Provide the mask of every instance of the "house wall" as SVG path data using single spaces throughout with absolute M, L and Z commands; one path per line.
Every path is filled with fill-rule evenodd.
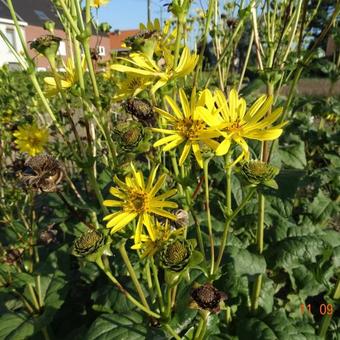
M 98 39 L 95 35 L 90 38 L 90 47 L 93 48 L 99 46 L 105 49 L 105 55 L 102 55 L 100 61 L 105 61 L 109 59 L 111 50 L 110 45 L 110 40 L 108 36 L 99 36 Z M 31 42 L 43 35 L 49 34 L 48 32 L 41 27 L 37 26 L 29 25 L 26 28 L 26 40 L 29 47 Z M 56 29 L 54 33 L 57 36 L 63 39 L 63 42 L 61 42 L 60 54 L 63 58 L 65 60 L 70 53 L 69 44 L 66 38 L 65 32 L 61 30 Z M 31 57 L 34 58 L 36 64 L 38 69 L 40 68 L 41 70 L 49 68 L 48 62 L 44 56 L 39 55 L 36 51 L 29 48 Z
M 0 17 L 0 29 L 2 32 L 6 34 L 6 30 L 12 30 L 14 39 L 14 46 L 17 52 L 20 53 L 22 52 L 21 44 L 19 38 L 19 36 L 16 31 L 12 20 L 6 19 L 1 19 Z M 17 63 L 17 60 L 4 41 L 0 37 L 0 67 L 5 64 L 12 63 Z M 22 22 L 19 22 L 22 31 L 25 36 L 24 29 L 27 24 Z

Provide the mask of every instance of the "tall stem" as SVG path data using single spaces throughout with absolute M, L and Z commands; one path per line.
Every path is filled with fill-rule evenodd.
M 118 289 L 122 294 L 124 294 L 127 299 L 136 306 L 143 311 L 149 315 L 156 318 L 160 318 L 160 315 L 152 311 L 144 306 L 139 302 L 130 294 L 128 292 L 119 282 L 112 274 L 109 269 L 105 268 L 105 267 L 101 258 L 98 258 L 96 262 L 99 267 L 107 276 Z
M 210 273 L 213 274 L 214 272 L 215 253 L 214 252 L 214 242 L 212 226 L 211 217 L 210 207 L 209 194 L 209 173 L 208 171 L 209 159 L 205 159 L 207 160 L 204 160 L 204 171 L 205 191 L 205 201 L 206 205 L 207 219 L 209 236 L 210 246 L 211 264 Z
M 264 220 L 265 202 L 265 198 L 263 194 L 262 193 L 258 193 L 258 215 L 257 238 L 257 249 L 259 254 L 261 255 L 263 251 L 264 245 Z M 262 274 L 259 274 L 256 279 L 253 289 L 253 291 L 251 301 L 251 309 L 253 312 L 257 311 L 258 307 L 258 297 L 259 299 L 262 283 Z
M 143 304 L 146 308 L 150 308 L 146 300 L 145 295 L 139 282 L 129 258 L 125 248 L 125 244 L 123 244 L 119 247 L 119 251 L 126 266 L 130 276 L 132 280 L 140 298 Z

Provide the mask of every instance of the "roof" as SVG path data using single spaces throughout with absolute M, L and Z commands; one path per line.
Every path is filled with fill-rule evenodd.
M 141 31 L 138 29 L 132 29 L 130 30 L 125 30 L 121 31 L 119 30 L 110 33 L 110 41 L 111 49 L 123 51 L 121 50 L 126 50 L 121 47 L 123 45 L 122 44 L 126 38 L 133 36 L 139 33 Z
M 50 20 L 54 22 L 57 29 L 63 29 L 63 25 L 61 23 L 54 5 L 53 5 L 51 1 L 45 0 L 12 0 L 13 6 L 18 16 L 18 19 L 27 22 L 29 25 L 43 27 L 45 21 Z M 0 18 L 11 19 L 11 17 L 5 0 L 0 0 Z M 99 35 L 107 36 L 105 34 L 99 33 Z
M 50 1 L 42 0 L 12 0 L 13 6 L 16 12 L 19 17 L 30 25 L 37 26 L 43 26 L 44 22 L 48 20 L 53 20 L 56 24 L 56 28 L 62 28 L 60 21 L 54 7 Z M 4 17 L 2 12 L 0 9 L 0 17 Z

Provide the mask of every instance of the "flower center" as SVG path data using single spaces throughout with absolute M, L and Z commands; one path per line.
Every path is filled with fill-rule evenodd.
M 230 133 L 230 132 L 234 133 L 239 131 L 241 128 L 242 130 L 243 122 L 238 120 L 237 121 L 231 122 L 223 129 L 225 130 Z
M 205 123 L 201 120 L 194 120 L 190 118 L 185 118 L 177 123 L 175 127 L 175 129 L 179 131 L 182 135 L 188 139 L 193 139 L 198 137 L 200 131 L 204 130 L 205 126 Z
M 148 198 L 147 193 L 141 192 L 137 192 L 135 191 L 130 193 L 130 203 L 128 207 L 129 209 L 139 213 L 147 211 L 148 209 L 149 204 L 148 203 Z
M 177 241 L 173 243 L 167 248 L 165 256 L 166 256 L 167 260 L 173 264 L 178 264 L 184 260 L 187 256 L 187 251 L 184 245 L 178 241 Z
M 30 135 L 28 138 L 28 144 L 32 147 L 39 146 L 40 142 L 41 144 L 41 138 L 40 140 L 39 136 L 34 135 Z

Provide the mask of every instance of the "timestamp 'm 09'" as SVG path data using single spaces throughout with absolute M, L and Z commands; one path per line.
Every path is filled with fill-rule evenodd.
M 333 314 L 334 310 L 333 305 L 331 304 L 320 304 L 319 309 L 320 316 L 321 315 L 326 315 L 326 314 L 330 316 Z M 306 304 L 301 304 L 300 306 L 301 314 L 303 314 L 306 312 L 312 313 L 312 305 L 310 304 L 304 305 Z

